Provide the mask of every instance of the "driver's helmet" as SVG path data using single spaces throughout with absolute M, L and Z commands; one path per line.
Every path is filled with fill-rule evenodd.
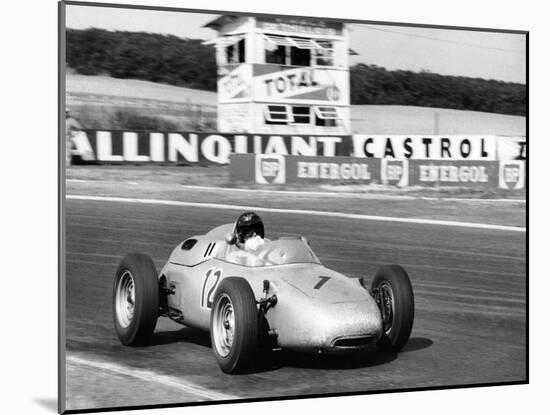
M 243 243 L 249 238 L 255 235 L 260 236 L 263 240 L 264 236 L 264 226 L 260 216 L 253 212 L 249 211 L 240 215 L 236 221 L 234 231 L 238 243 Z

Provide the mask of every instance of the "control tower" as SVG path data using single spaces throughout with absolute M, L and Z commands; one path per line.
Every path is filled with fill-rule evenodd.
M 340 135 L 350 134 L 349 78 L 349 30 L 344 23 L 314 19 L 265 16 L 259 17 L 223 15 L 210 22 L 204 26 L 217 31 L 218 37 L 205 43 L 215 45 L 218 74 L 218 130 L 223 133 Z

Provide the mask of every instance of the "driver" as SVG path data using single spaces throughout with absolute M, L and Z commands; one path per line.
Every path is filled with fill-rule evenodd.
M 235 244 L 238 249 L 229 252 L 227 257 L 230 261 L 250 266 L 258 266 L 265 265 L 266 262 L 264 257 L 266 252 L 261 255 L 261 251 L 265 244 L 264 233 L 264 226 L 262 220 L 255 212 L 247 211 L 240 215 L 235 222 L 233 233 L 236 240 Z

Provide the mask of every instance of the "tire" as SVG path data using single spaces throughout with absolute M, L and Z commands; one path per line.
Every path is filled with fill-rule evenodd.
M 124 257 L 117 270 L 114 281 L 113 290 L 113 313 L 115 329 L 122 344 L 129 346 L 139 346 L 148 344 L 154 331 L 158 317 L 159 297 L 159 290 L 156 269 L 150 257 L 142 254 L 132 253 Z
M 252 368 L 258 352 L 258 311 L 254 294 L 248 282 L 242 278 L 236 277 L 229 277 L 222 280 L 215 294 L 210 319 L 210 331 L 213 351 L 221 370 L 226 373 L 243 373 Z
M 401 266 L 395 265 L 388 265 L 380 268 L 375 275 L 371 286 L 371 290 L 381 312 L 383 324 L 383 333 L 377 345 L 380 350 L 387 352 L 398 352 L 407 344 L 413 326 L 414 316 L 414 297 L 412 287 L 408 276 L 406 272 Z M 386 304 L 385 308 L 382 303 Z

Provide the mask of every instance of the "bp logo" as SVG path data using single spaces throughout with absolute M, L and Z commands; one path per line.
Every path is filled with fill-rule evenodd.
M 383 158 L 381 161 L 381 179 L 382 183 L 387 185 L 408 186 L 408 160 L 406 159 L 400 160 Z
M 499 187 L 506 189 L 523 189 L 525 182 L 525 178 L 524 167 L 525 165 L 523 161 L 500 161 L 499 172 Z
M 286 182 L 285 159 L 283 155 L 276 155 L 272 154 L 268 155 L 263 155 L 257 154 L 255 161 L 255 179 L 258 184 L 281 184 Z

